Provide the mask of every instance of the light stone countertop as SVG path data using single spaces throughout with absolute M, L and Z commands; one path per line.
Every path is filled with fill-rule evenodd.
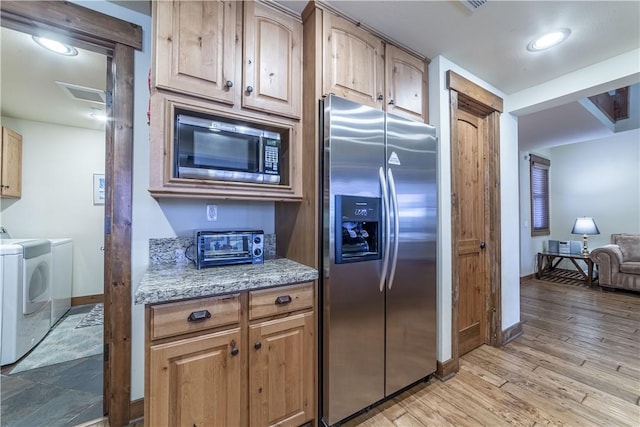
M 248 264 L 214 267 L 197 270 L 194 264 L 178 265 L 173 264 L 153 266 L 149 266 L 134 296 L 135 304 L 157 304 L 186 299 L 219 295 L 312 281 L 318 278 L 318 271 L 310 267 L 285 258 L 265 260 L 263 264 Z

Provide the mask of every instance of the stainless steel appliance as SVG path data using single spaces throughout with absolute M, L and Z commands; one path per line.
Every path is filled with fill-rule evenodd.
M 176 110 L 174 121 L 175 127 L 175 165 L 174 169 L 175 177 L 232 181 L 278 184 L 280 180 L 279 160 L 281 139 L 280 134 L 254 125 L 250 126 L 221 117 L 210 117 L 180 110 Z
M 323 255 L 321 296 L 322 300 L 322 388 L 321 415 L 324 425 L 332 425 L 433 373 L 436 368 L 436 236 L 437 210 L 436 157 L 437 143 L 434 127 L 395 116 L 330 95 L 321 104 L 323 111 Z
M 240 264 L 245 263 L 262 264 L 264 260 L 264 234 L 262 230 L 235 231 L 197 230 L 195 233 L 195 243 L 196 252 L 195 261 L 197 269 L 222 265 Z

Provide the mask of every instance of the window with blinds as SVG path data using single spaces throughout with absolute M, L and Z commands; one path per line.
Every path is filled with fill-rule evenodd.
M 550 235 L 549 204 L 549 178 L 550 160 L 534 155 L 530 155 L 530 181 L 531 203 L 531 236 Z

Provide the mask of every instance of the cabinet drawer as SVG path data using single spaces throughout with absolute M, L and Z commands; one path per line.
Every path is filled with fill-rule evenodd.
M 151 306 L 150 319 L 151 340 L 176 335 L 203 330 L 226 325 L 237 324 L 240 320 L 240 307 L 239 294 L 225 296 L 204 298 L 187 301 Z
M 250 320 L 294 311 L 313 307 L 313 287 L 311 283 L 306 283 L 301 285 L 286 286 L 270 289 L 250 292 L 249 297 L 249 316 Z

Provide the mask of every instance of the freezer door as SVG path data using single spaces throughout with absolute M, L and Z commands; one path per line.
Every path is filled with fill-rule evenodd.
M 435 371 L 436 367 L 436 235 L 437 231 L 436 148 L 435 128 L 427 125 L 388 114 L 386 118 L 386 153 L 392 211 L 392 250 L 386 300 L 386 381 L 385 394 L 389 395 L 419 380 Z
M 381 276 L 381 259 L 376 259 L 336 264 L 336 255 L 336 223 L 343 218 L 335 218 L 336 202 L 347 196 L 357 196 L 374 199 L 381 197 L 380 175 L 379 171 L 384 161 L 384 116 L 382 112 L 330 95 L 324 102 L 324 121 L 323 238 L 323 273 L 321 290 L 323 303 L 322 381 L 322 415 L 325 423 L 331 425 L 363 409 L 384 397 L 384 290 L 380 290 Z

